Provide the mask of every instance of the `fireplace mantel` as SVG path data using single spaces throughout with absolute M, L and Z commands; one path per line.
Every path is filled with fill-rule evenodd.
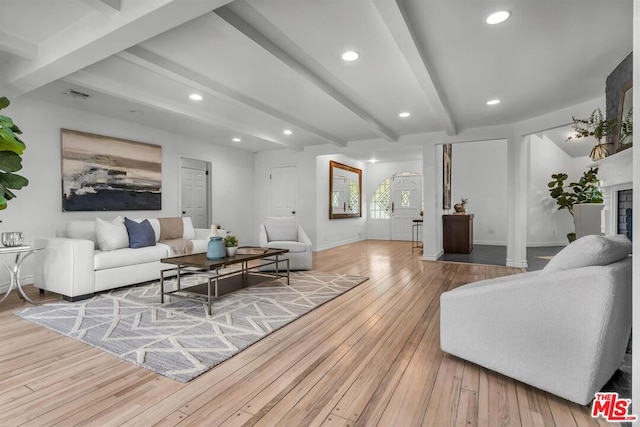
M 592 166 L 599 168 L 598 175 L 601 181 L 601 187 L 604 197 L 603 222 L 603 232 L 608 235 L 617 234 L 618 196 L 618 191 L 633 189 L 633 147 L 625 150 L 595 162 Z

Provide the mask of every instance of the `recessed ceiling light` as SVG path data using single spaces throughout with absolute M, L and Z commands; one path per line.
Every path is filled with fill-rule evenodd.
M 371 163 L 375 163 L 378 161 L 374 158 L 371 158 L 370 161 Z
M 234 142 L 241 142 L 241 138 L 236 137 L 231 140 Z
M 502 11 L 498 11 L 491 14 L 486 18 L 485 22 L 488 24 L 493 25 L 501 23 L 505 21 L 511 16 L 511 12 L 509 11 L 504 10 Z
M 342 59 L 346 61 L 354 61 L 358 59 L 359 58 L 359 54 L 357 52 L 353 51 L 347 51 L 342 54 Z
M 486 104 L 489 105 L 496 105 L 500 103 L 500 100 L 498 99 L 494 99 L 487 101 Z
M 286 129 L 282 132 L 286 135 L 292 135 L 293 132 L 291 130 L 287 129 Z
M 410 116 L 412 114 L 408 112 L 402 112 L 397 115 L 401 118 L 406 118 Z
M 203 98 L 200 94 L 194 93 L 192 94 L 190 94 L 189 97 L 192 100 L 197 101 L 201 101 Z

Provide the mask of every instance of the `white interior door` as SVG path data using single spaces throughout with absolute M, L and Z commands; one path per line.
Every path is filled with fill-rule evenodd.
M 284 167 L 275 167 L 270 170 L 269 199 L 269 216 L 291 216 L 296 214 L 297 208 L 297 172 L 295 166 L 288 166 Z
M 181 187 L 181 212 L 182 216 L 191 217 L 194 228 L 209 228 L 209 213 L 208 192 L 209 183 L 208 174 L 209 166 L 208 162 L 191 159 L 181 159 L 180 179 Z
M 410 241 L 412 236 L 412 231 L 413 219 L 419 218 L 419 214 L 422 204 L 422 178 L 418 175 L 401 175 L 391 177 L 391 240 L 405 240 Z

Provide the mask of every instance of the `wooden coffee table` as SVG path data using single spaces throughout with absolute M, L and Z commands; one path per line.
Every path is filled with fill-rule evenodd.
M 161 270 L 161 303 L 164 303 L 164 295 L 172 295 L 177 297 L 195 299 L 199 301 L 206 296 L 208 314 L 211 315 L 211 307 L 212 295 L 215 300 L 220 296 L 219 287 L 228 284 L 242 288 L 269 280 L 285 277 L 289 286 L 289 259 L 282 259 L 281 255 L 290 252 L 286 249 L 272 249 L 249 247 L 240 247 L 235 256 L 218 259 L 207 259 L 206 253 L 192 254 L 165 258 L 161 259 L 162 263 L 175 265 L 177 267 Z M 181 287 L 181 276 L 192 273 L 204 274 L 208 277 L 205 282 L 185 288 Z M 165 272 L 175 272 L 177 277 L 177 290 L 164 291 Z M 275 272 L 257 271 L 261 267 L 275 264 Z M 219 271 L 238 264 L 240 268 L 229 271 Z M 249 262 L 259 260 L 260 262 L 250 266 Z M 281 264 L 287 268 L 280 269 Z

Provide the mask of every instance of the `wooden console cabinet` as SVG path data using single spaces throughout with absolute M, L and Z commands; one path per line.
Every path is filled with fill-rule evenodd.
M 443 215 L 443 244 L 445 253 L 460 253 L 469 254 L 473 249 L 473 214 L 465 215 L 453 214 L 451 215 Z

